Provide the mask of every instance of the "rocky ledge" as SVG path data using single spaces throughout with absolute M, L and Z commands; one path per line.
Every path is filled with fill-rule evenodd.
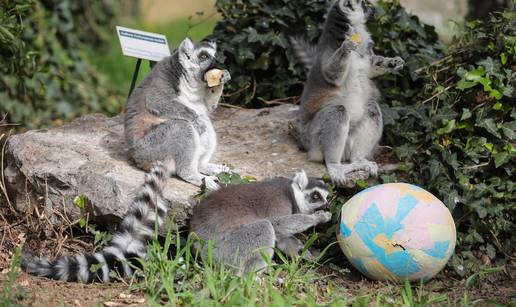
M 101 224 L 116 223 L 127 211 L 134 194 L 143 181 L 144 173 L 131 164 L 126 155 L 123 134 L 122 116 L 111 118 L 98 114 L 85 116 L 61 127 L 42 130 L 35 130 L 12 136 L 8 141 L 5 154 L 7 163 L 4 173 L 11 201 L 19 211 L 31 214 L 36 208 L 40 216 L 44 214 L 50 222 L 57 225 L 78 219 L 88 212 L 91 220 Z M 290 176 L 300 169 L 305 169 L 309 176 L 321 177 L 325 170 L 323 164 L 308 162 L 306 153 L 300 152 L 289 132 L 289 122 L 295 118 L 296 106 L 284 105 L 272 108 L 256 110 L 228 108 L 219 108 L 213 116 L 219 144 L 213 161 L 230 165 L 234 170 L 242 175 L 249 175 L 259 179 L 276 176 Z M 180 227 L 185 225 L 199 189 L 177 178 L 171 178 L 168 182 L 164 193 L 171 209 L 171 215 Z M 73 203 L 73 199 L 83 194 L 88 201 L 85 209 L 81 209 Z

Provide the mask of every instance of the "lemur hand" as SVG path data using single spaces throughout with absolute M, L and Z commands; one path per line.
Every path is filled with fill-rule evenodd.
M 351 51 L 355 51 L 358 49 L 359 45 L 358 43 L 352 40 L 350 36 L 347 36 L 343 42 L 341 46 L 344 50 Z
M 231 80 L 231 76 L 229 72 L 230 71 L 225 70 L 224 71 L 223 75 L 221 79 L 221 83 L 224 84 L 230 81 Z
M 313 214 L 317 219 L 318 219 L 319 223 L 325 223 L 330 221 L 332 217 L 332 215 L 330 212 L 324 211 L 318 211 Z
M 401 57 L 397 56 L 395 57 L 390 59 L 390 60 L 388 64 L 390 68 L 394 71 L 398 71 L 402 69 L 404 66 L 405 62 Z

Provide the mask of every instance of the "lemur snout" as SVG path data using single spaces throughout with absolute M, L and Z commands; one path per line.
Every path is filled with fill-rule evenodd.
M 324 211 L 330 210 L 330 206 L 329 202 L 324 202 L 326 203 L 319 208 L 321 210 L 326 210 Z

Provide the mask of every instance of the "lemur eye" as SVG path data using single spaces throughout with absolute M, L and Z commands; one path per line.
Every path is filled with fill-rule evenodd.
M 317 192 L 313 192 L 311 195 L 311 197 L 313 200 L 317 200 L 321 199 L 321 195 Z
M 209 55 L 205 52 L 204 52 L 199 55 L 199 59 L 202 61 L 205 61 L 209 59 Z

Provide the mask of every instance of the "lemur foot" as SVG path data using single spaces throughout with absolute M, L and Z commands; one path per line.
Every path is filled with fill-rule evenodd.
M 220 164 L 214 164 L 208 163 L 208 164 L 202 167 L 200 167 L 200 172 L 203 174 L 210 176 L 215 176 L 222 172 L 231 173 L 231 169 L 228 166 Z
M 365 159 L 359 159 L 361 160 L 354 161 L 347 165 L 354 171 L 361 171 L 359 170 L 365 171 L 368 175 L 368 177 L 377 177 L 378 171 L 378 166 L 376 162 L 367 160 Z
M 364 180 L 370 177 L 376 177 L 378 172 L 378 167 L 376 163 L 371 161 L 364 160 L 360 161 L 356 161 L 350 164 L 328 164 L 327 167 L 330 178 L 332 182 L 338 186 L 344 186 L 351 182 L 359 180 Z
M 220 187 L 218 183 L 217 184 L 218 179 L 216 177 L 212 176 L 207 176 L 203 179 L 207 190 L 212 191 L 216 191 L 220 189 Z
M 190 183 L 199 187 L 204 183 L 206 187 L 207 190 L 212 191 L 216 191 L 220 189 L 220 187 L 217 182 L 218 178 L 214 176 L 203 176 L 199 174 L 198 176 L 191 176 L 187 177 L 183 176 L 180 176 L 180 178 Z

